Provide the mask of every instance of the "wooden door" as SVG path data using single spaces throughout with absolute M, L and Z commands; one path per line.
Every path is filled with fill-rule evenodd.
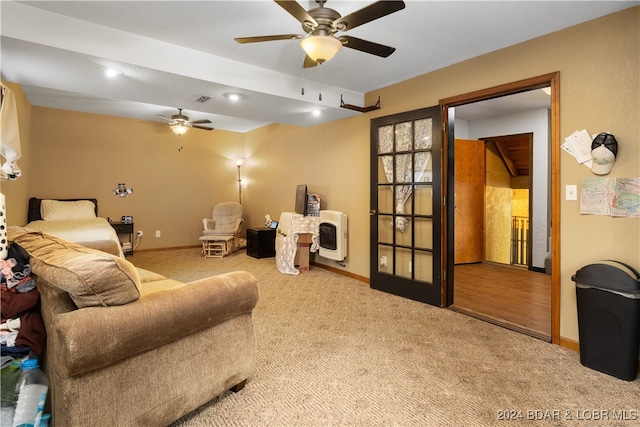
M 370 287 L 375 289 L 438 306 L 443 304 L 443 290 L 441 255 L 441 188 L 442 136 L 440 106 L 428 108 L 371 119 L 371 252 L 370 256 L 371 264 Z
M 485 176 L 485 146 L 484 141 L 455 139 L 454 144 L 454 226 L 454 263 L 459 264 L 480 262 L 484 261 L 484 198 Z

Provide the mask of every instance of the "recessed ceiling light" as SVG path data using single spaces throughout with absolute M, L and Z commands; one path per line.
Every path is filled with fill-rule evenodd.
M 105 75 L 112 78 L 123 75 L 123 72 L 119 70 L 112 68 L 105 68 L 104 71 Z
M 224 96 L 230 100 L 235 102 L 236 101 L 240 100 L 242 97 L 242 95 L 235 93 L 225 93 Z

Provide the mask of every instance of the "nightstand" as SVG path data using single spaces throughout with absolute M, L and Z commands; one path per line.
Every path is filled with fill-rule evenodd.
M 127 240 L 121 242 L 122 248 L 125 255 L 133 255 L 134 223 L 132 222 L 111 222 L 110 224 L 114 229 L 119 237 L 124 234 L 127 238 Z
M 275 244 L 276 230 L 268 228 L 251 228 L 247 230 L 247 255 L 257 258 L 274 257 L 275 255 Z

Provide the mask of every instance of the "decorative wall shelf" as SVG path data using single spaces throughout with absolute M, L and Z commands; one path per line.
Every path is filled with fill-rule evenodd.
M 380 109 L 380 97 L 378 97 L 377 103 L 374 105 L 369 106 L 365 107 L 361 107 L 350 104 L 345 104 L 343 100 L 341 94 L 341 102 L 340 107 L 364 113 Z

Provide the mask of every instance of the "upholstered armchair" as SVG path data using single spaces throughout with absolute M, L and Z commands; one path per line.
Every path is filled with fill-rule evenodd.
M 239 241 L 242 223 L 244 222 L 242 217 L 243 211 L 242 205 L 236 202 L 224 202 L 216 204 L 213 209 L 211 218 L 203 218 L 203 236 L 222 237 L 233 236 L 233 248 L 236 249 L 239 247 Z

